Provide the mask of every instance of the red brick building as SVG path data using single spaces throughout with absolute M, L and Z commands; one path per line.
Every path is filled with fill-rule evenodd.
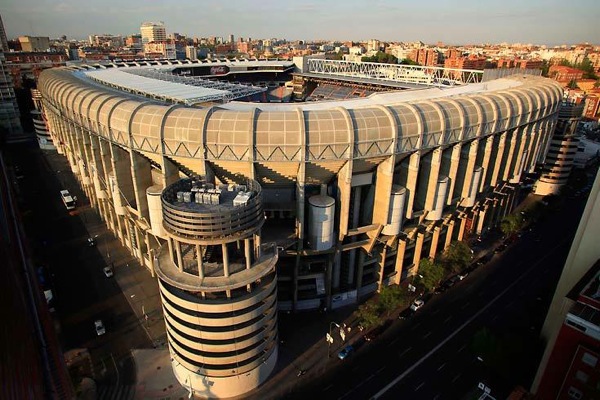
M 467 69 L 482 70 L 486 67 L 487 61 L 485 57 L 481 57 L 473 55 L 467 57 L 447 58 L 444 63 L 444 67 L 446 68 Z
M 578 69 L 565 66 L 554 65 L 549 68 L 549 77 L 557 81 L 562 82 L 569 82 L 572 80 L 577 80 L 583 78 L 584 71 Z
M 408 57 L 409 58 L 414 61 L 421 65 L 426 66 L 437 66 L 440 62 L 440 55 L 438 51 L 433 49 L 422 48 L 420 49 L 416 49 L 412 50 Z

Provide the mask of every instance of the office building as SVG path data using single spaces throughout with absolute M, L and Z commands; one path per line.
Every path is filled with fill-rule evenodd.
M 0 16 L 0 52 L 8 52 L 9 50 L 7 37 L 1 15 Z
M 542 329 L 542 337 L 547 344 L 531 390 L 540 399 L 590 399 L 599 397 L 598 382 L 600 378 L 599 352 L 600 338 L 599 302 L 600 294 L 599 287 L 600 279 L 600 247 L 597 242 L 600 235 L 600 174 L 597 173 L 580 222 Z
M 145 22 L 140 27 L 142 42 L 144 45 L 151 42 L 163 42 L 167 40 L 166 30 L 165 26 L 163 22 Z
M 49 51 L 50 47 L 49 37 L 40 37 L 26 36 L 22 36 L 18 38 L 23 52 L 44 52 Z

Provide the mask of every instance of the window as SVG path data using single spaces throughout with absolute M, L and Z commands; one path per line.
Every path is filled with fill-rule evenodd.
M 582 362 L 592 367 L 595 367 L 597 363 L 598 359 L 597 357 L 591 354 L 586 352 L 582 357 Z
M 587 383 L 588 379 L 589 379 L 589 375 L 582 371 L 578 370 L 575 375 L 576 379 L 582 382 L 583 383 Z
M 570 387 L 568 391 L 568 398 L 571 399 L 576 400 L 580 400 L 582 397 L 582 392 L 579 390 L 573 387 Z

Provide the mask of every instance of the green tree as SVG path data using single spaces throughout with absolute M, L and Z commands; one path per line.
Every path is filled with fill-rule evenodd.
M 500 228 L 503 233 L 508 236 L 513 234 L 522 228 L 524 221 L 520 214 L 512 214 L 505 216 L 502 220 L 500 224 Z
M 472 252 L 468 245 L 464 242 L 460 241 L 453 241 L 443 255 L 443 260 L 445 268 L 450 272 L 456 273 L 461 271 L 468 266 L 472 258 Z
M 573 79 L 568 83 L 567 87 L 571 89 L 575 89 L 579 87 L 578 86 L 575 79 Z
M 380 322 L 379 314 L 377 305 L 370 301 L 369 301 L 358 307 L 356 314 L 360 325 L 362 325 L 366 330 L 379 324 Z
M 429 259 L 425 258 L 420 261 L 419 266 L 417 279 L 415 280 L 416 284 L 423 287 L 427 291 L 432 291 L 439 283 L 443 279 L 444 275 L 444 270 L 442 265 L 433 261 Z
M 413 60 L 408 58 L 403 58 L 399 63 L 399 64 L 404 65 L 412 65 L 419 66 L 420 64 L 418 62 L 414 61 Z
M 401 305 L 407 302 L 408 294 L 405 289 L 403 289 L 397 285 L 391 285 L 383 288 L 382 289 L 379 296 L 379 307 L 381 312 L 387 315 L 397 309 Z
M 387 63 L 394 64 L 398 63 L 398 59 L 394 56 L 390 54 L 384 52 L 378 51 L 375 55 L 371 56 L 365 56 L 361 58 L 362 63 L 363 62 L 368 62 Z

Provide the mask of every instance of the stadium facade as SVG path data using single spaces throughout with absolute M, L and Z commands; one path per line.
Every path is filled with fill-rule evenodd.
M 150 272 L 158 277 L 174 371 L 181 384 L 206 397 L 227 397 L 241 394 L 261 384 L 273 369 L 277 356 L 276 311 L 341 307 L 418 273 L 419 260 L 437 255 L 453 242 L 493 227 L 513 207 L 522 176 L 544 161 L 562 100 L 562 90 L 554 81 L 534 76 L 512 76 L 483 83 L 382 93 L 356 100 L 283 104 L 252 103 L 235 101 L 223 104 L 190 104 L 189 99 L 203 98 L 173 85 L 183 84 L 152 79 L 152 84 L 117 80 L 110 70 L 105 77 L 80 68 L 44 70 L 38 84 L 50 133 L 58 151 L 65 155 L 90 200 L 117 237 Z M 248 71 L 262 71 L 259 60 Z M 126 70 L 113 64 L 112 71 Z

